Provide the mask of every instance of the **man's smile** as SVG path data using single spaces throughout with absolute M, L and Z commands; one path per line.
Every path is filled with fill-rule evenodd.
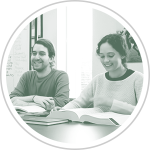
M 33 61 L 34 68 L 35 67 L 40 66 L 42 63 L 42 61 Z
M 34 64 L 38 64 L 42 63 L 42 61 L 34 61 Z

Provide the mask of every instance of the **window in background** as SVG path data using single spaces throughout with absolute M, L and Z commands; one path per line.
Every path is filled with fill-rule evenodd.
M 87 7 L 80 6 L 71 5 L 71 3 L 69 7 L 64 7 L 57 9 L 57 32 L 58 30 L 57 37 L 57 69 L 63 70 L 67 72 L 69 76 L 70 93 L 70 97 L 78 97 L 81 92 L 86 85 L 91 81 L 92 77 L 92 9 Z
M 38 39 L 43 37 L 43 15 L 40 15 L 40 16 L 36 18 L 31 22 L 30 23 L 30 54 L 29 58 L 31 58 L 31 55 L 32 49 L 35 43 Z M 29 64 L 29 70 L 32 70 L 31 61 L 30 59 Z

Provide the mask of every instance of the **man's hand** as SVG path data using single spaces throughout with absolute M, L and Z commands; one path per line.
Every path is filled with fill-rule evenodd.
M 51 110 L 51 113 L 54 111 L 64 110 L 64 108 L 62 107 L 57 106 L 55 107 Z
M 55 107 L 50 111 L 58 111 L 63 108 L 61 107 L 57 106 Z
M 102 106 L 111 107 L 113 102 L 113 99 L 112 98 L 99 96 L 100 97 L 95 97 L 89 100 L 94 103 L 94 107 L 98 107 Z
M 34 102 L 40 105 L 47 110 L 50 110 L 54 108 L 55 107 L 55 103 L 53 98 L 51 97 L 35 96 L 33 99 Z

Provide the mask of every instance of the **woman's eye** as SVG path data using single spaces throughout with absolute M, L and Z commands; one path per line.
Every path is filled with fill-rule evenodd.
M 104 56 L 100 56 L 100 58 L 104 58 Z
M 113 55 L 108 56 L 111 58 L 115 56 Z

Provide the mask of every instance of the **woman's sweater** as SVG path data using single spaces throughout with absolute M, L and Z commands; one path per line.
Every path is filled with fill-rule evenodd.
M 143 76 L 140 72 L 129 70 L 126 73 L 126 74 L 119 78 L 113 79 L 110 78 L 107 71 L 107 73 L 100 74 L 94 77 L 93 79 L 81 93 L 79 97 L 76 99 L 72 101 L 63 107 L 63 108 L 67 109 L 74 108 L 81 108 L 79 107 L 85 108 L 89 107 L 91 104 L 91 103 L 90 99 L 96 97 L 102 96 L 107 97 L 109 97 L 113 99 L 113 103 L 111 107 L 112 108 L 101 106 L 101 109 L 104 111 L 111 111 L 119 113 L 127 114 L 131 114 L 134 109 L 134 108 L 138 102 L 141 92 L 143 81 Z

